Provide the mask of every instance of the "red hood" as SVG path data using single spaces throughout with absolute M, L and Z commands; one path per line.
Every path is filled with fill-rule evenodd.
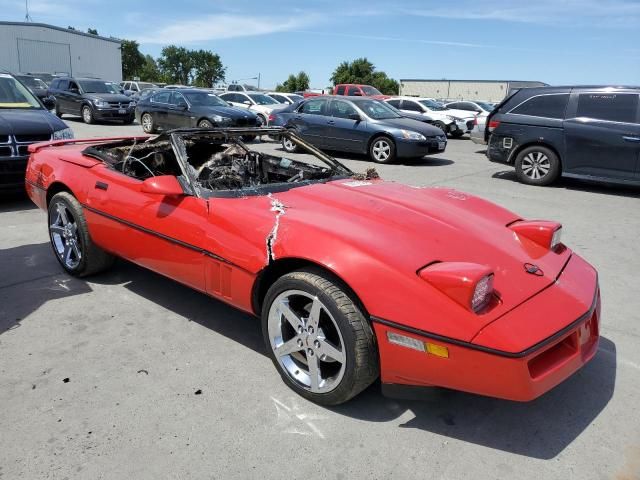
M 482 199 L 447 188 L 415 188 L 390 182 L 344 180 L 294 189 L 273 195 L 287 207 L 281 222 L 281 229 L 294 223 L 305 224 L 311 233 L 314 229 L 329 230 L 360 251 L 409 276 L 418 278 L 415 272 L 426 264 L 435 261 L 473 262 L 491 267 L 495 274 L 494 285 L 503 303 L 485 315 L 473 315 L 473 326 L 480 327 L 489 323 L 542 290 L 556 279 L 570 256 L 570 251 L 565 248 L 558 253 L 550 251 L 524 238 L 519 238 L 506 226 L 521 217 Z M 533 263 L 542 270 L 543 276 L 526 274 L 524 263 Z M 418 319 L 412 319 L 413 326 L 430 330 Z M 287 255 L 286 245 L 279 253 L 277 243 L 275 254 Z

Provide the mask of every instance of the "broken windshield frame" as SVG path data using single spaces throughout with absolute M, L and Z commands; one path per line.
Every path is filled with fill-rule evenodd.
M 238 197 L 252 195 L 266 194 L 270 192 L 284 191 L 294 187 L 306 185 L 323 181 L 324 180 L 305 180 L 294 183 L 276 183 L 235 190 L 210 190 L 202 188 L 190 164 L 185 140 L 196 137 L 204 137 L 218 134 L 219 139 L 236 143 L 248 153 L 252 151 L 250 147 L 244 144 L 241 140 L 242 136 L 268 135 L 274 138 L 287 137 L 302 148 L 305 152 L 312 155 L 328 166 L 333 174 L 324 181 L 353 176 L 354 172 L 338 161 L 305 141 L 293 133 L 278 127 L 265 127 L 263 128 L 254 128 L 200 129 L 180 129 L 172 130 L 162 134 L 152 141 L 160 140 L 168 136 L 174 150 L 177 160 L 190 189 L 195 196 L 204 198 L 213 197 Z M 300 163 L 308 163 L 301 159 Z

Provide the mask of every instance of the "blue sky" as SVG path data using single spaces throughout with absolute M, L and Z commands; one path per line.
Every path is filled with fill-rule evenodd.
M 96 28 L 102 35 L 139 40 L 142 52 L 158 56 L 164 44 L 174 44 L 191 48 L 206 48 L 218 53 L 227 69 L 227 81 L 262 75 L 262 86 L 273 87 L 291 74 L 303 70 L 310 74 L 312 87 L 321 88 L 328 85 L 332 71 L 340 62 L 364 56 L 393 78 L 429 78 L 538 80 L 553 84 L 640 84 L 640 0 L 457 0 L 448 2 L 427 0 L 367 1 L 309 0 L 305 1 L 199 0 L 128 0 L 66 0 L 62 2 L 29 0 L 32 21 L 64 26 L 71 25 L 79 29 Z M 24 20 L 24 0 L 0 0 L 2 20 Z

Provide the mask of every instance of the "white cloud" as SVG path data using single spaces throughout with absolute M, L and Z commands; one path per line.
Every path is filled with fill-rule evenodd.
M 554 25 L 605 27 L 633 27 L 638 28 L 640 24 L 640 2 L 633 0 L 512 0 L 506 2 L 496 0 L 474 1 L 465 0 L 449 5 L 445 8 L 406 8 L 401 10 L 401 14 L 438 18 L 477 20 L 495 20 L 499 21 Z
M 139 35 L 131 35 L 141 43 L 154 44 L 190 44 L 215 40 L 264 35 L 288 31 L 303 27 L 315 21 L 319 21 L 323 18 L 316 14 L 311 14 L 291 16 L 276 16 L 221 14 L 205 15 L 195 20 L 176 21 L 170 24 Z
M 305 34 L 352 38 L 359 39 L 377 41 L 388 41 L 414 43 L 427 44 L 445 46 L 450 46 L 470 48 L 477 48 L 492 47 L 489 45 L 484 45 L 484 44 L 460 42 L 438 40 L 420 39 L 393 37 L 374 35 L 369 35 L 353 34 L 333 32 L 325 32 L 301 30 L 294 32 Z

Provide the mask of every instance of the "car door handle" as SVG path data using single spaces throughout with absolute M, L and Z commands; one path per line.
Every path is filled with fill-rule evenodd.
M 640 143 L 640 137 L 630 136 L 625 136 L 621 137 L 626 141 L 629 142 Z
M 94 188 L 106 191 L 108 188 L 108 184 L 104 182 L 98 181 L 97 181 Z
M 328 119 L 327 124 L 332 125 L 336 124 L 335 123 L 335 121 L 333 120 L 329 120 Z

